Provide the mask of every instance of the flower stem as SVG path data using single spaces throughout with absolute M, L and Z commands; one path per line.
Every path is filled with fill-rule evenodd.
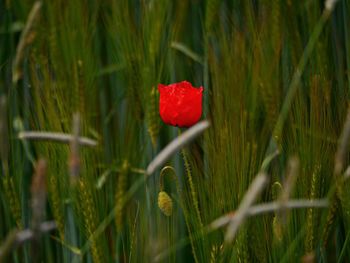
M 191 172 L 191 168 L 188 160 L 188 156 L 186 151 L 187 150 L 183 149 L 181 151 L 184 162 L 185 167 L 186 171 L 187 178 L 190 188 L 193 205 L 194 206 L 198 222 L 199 222 L 201 228 L 203 225 L 200 214 L 199 205 L 198 201 L 197 196 L 196 190 L 194 185 L 192 176 Z

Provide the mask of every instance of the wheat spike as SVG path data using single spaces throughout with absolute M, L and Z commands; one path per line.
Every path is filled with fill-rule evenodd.
M 188 181 L 190 188 L 193 205 L 196 213 L 197 219 L 201 227 L 202 226 L 203 226 L 200 213 L 196 190 L 194 185 L 192 176 L 191 171 L 190 165 L 188 160 L 187 153 L 185 149 L 182 149 L 181 153 L 182 153 L 183 158 L 187 176 Z
M 306 243 L 305 248 L 306 246 L 306 252 L 310 252 L 313 251 L 315 245 L 314 242 L 315 237 L 314 236 L 315 216 L 315 209 L 313 208 L 309 208 L 307 212 L 307 230 Z M 310 199 L 314 199 L 317 197 L 318 193 L 317 189 L 319 178 L 319 171 L 320 169 L 318 165 L 312 175 Z
M 96 220 L 96 210 L 93 201 L 92 195 L 83 178 L 79 179 L 79 189 L 81 206 L 81 210 L 84 217 L 84 221 L 85 227 L 87 234 L 88 237 L 92 236 L 95 231 L 97 227 Z M 103 259 L 99 244 L 98 243 L 96 239 L 95 238 L 90 242 L 92 242 L 91 247 L 91 252 L 93 260 L 93 262 L 97 263 L 104 262 Z
M 158 113 L 158 99 L 157 92 L 155 87 L 152 87 L 150 94 L 149 106 L 148 109 L 147 118 L 148 132 L 151 138 L 152 144 L 154 148 L 156 147 L 156 143 L 160 128 Z
M 50 203 L 54 218 L 56 222 L 58 230 L 60 237 L 61 240 L 64 240 L 65 235 L 64 226 L 64 217 L 62 205 L 60 195 L 60 191 L 57 178 L 55 174 L 50 174 L 49 172 L 48 177 L 48 182 L 49 180 L 48 186 Z
M 115 222 L 117 230 L 120 233 L 122 230 L 124 214 L 124 202 L 125 194 L 127 186 L 127 175 L 129 168 L 129 164 L 127 160 L 124 160 L 122 166 L 120 173 L 118 175 L 117 185 L 117 189 L 115 197 L 116 207 L 117 207 L 116 212 Z

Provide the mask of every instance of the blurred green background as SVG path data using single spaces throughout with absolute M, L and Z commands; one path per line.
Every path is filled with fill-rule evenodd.
M 0 0 L 0 92 L 1 98 L 0 127 L 1 182 L 0 201 L 0 261 L 5 262 L 347 262 L 350 258 L 350 195 L 346 169 L 348 162 L 348 124 L 342 133 L 348 107 L 350 60 L 350 1 L 308 0 L 302 1 L 280 0 L 183 0 L 179 1 L 153 0 L 69 0 L 44 0 L 40 2 L 25 0 Z M 164 189 L 160 189 L 160 168 L 143 184 L 146 166 L 168 143 L 179 135 L 179 128 L 164 125 L 159 118 L 157 85 L 177 82 L 188 79 L 195 87 L 204 86 L 203 119 L 211 120 L 210 128 L 166 163 L 175 169 L 176 177 L 164 175 Z M 315 199 L 328 198 L 329 208 L 292 209 L 282 221 L 278 211 L 245 219 L 232 243 L 224 243 L 225 227 L 207 233 L 207 226 L 215 219 L 237 209 L 250 184 L 266 159 L 277 150 L 279 154 L 263 169 L 269 175 L 269 182 L 257 202 L 276 201 L 286 188 L 285 180 L 289 173 L 288 163 L 293 159 L 296 180 L 290 198 Z M 18 139 L 19 133 L 25 131 L 73 132 L 73 116 L 77 112 L 80 117 L 80 134 L 99 142 L 96 147 L 79 147 L 78 154 L 70 144 L 43 140 L 37 141 Z M 15 246 L 11 239 L 12 230 L 35 229 L 43 220 L 55 220 L 57 229 Z M 169 218 L 158 209 L 158 192 L 165 190 L 173 201 L 173 211 Z M 40 174 L 39 158 L 46 160 L 47 170 Z M 35 196 L 43 205 L 42 210 L 35 209 Z M 32 180 L 36 176 L 46 181 L 46 186 Z

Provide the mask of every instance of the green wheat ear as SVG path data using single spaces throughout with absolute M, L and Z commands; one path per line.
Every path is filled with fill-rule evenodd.
M 80 178 L 78 183 L 79 191 L 79 195 L 81 206 L 81 211 L 84 218 L 85 230 L 88 237 L 92 237 L 93 234 L 97 228 L 96 211 L 91 190 L 91 189 L 83 178 Z M 90 248 L 92 257 L 93 258 L 93 262 L 98 263 L 103 262 L 103 255 L 101 250 L 101 244 L 98 242 L 96 236 L 91 239 L 91 244 Z
M 326 221 L 322 235 L 323 247 L 327 247 L 327 246 L 331 239 L 331 235 L 336 223 L 335 223 L 337 219 L 338 215 L 339 214 L 337 214 L 340 208 L 340 202 L 339 198 L 336 193 L 332 198 L 331 203 L 327 216 Z
M 188 181 L 190 188 L 193 205 L 194 206 L 198 222 L 202 227 L 203 225 L 199 208 L 199 204 L 197 196 L 197 194 L 193 181 L 190 164 L 188 160 L 188 155 L 186 149 L 182 149 L 182 151 L 181 151 L 183 159 L 186 172 Z
M 50 175 L 49 173 L 49 182 L 48 186 L 49 190 L 49 196 L 51 203 L 51 207 L 55 221 L 56 222 L 59 234 L 61 240 L 65 240 L 65 232 L 64 219 L 65 221 L 63 209 L 59 192 L 58 180 L 56 176 L 57 175 L 52 174 Z
M 115 197 L 116 205 L 116 214 L 115 221 L 116 227 L 118 232 L 121 232 L 123 223 L 124 213 L 123 214 L 124 202 L 125 194 L 127 186 L 127 176 L 129 168 L 129 164 L 127 160 L 124 160 L 119 174 L 117 183 L 118 183 Z
M 154 148 L 156 147 L 156 143 L 160 128 L 158 110 L 158 96 L 157 89 L 153 86 L 149 95 L 149 105 L 147 115 L 147 120 L 148 132 L 151 138 L 152 144 Z
M 213 263 L 220 262 L 220 258 L 222 254 L 223 250 L 223 245 L 222 243 L 219 247 L 219 245 L 214 244 L 213 246 L 212 244 L 210 255 L 210 263 Z
M 315 246 L 315 225 L 317 218 L 315 209 L 311 208 L 310 207 L 307 211 L 307 219 L 306 217 L 307 223 L 307 228 L 305 248 L 306 248 L 306 252 L 312 252 Z M 309 197 L 310 199 L 314 199 L 319 195 L 317 187 L 318 187 L 320 175 L 320 165 L 316 166 L 314 171 L 313 171 L 311 183 L 311 192 Z

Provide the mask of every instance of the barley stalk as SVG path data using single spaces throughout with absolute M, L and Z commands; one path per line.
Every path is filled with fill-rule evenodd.
M 86 183 L 82 177 L 78 182 L 80 196 L 81 208 L 82 214 L 84 218 L 84 223 L 87 235 L 87 236 L 91 236 L 97 228 L 96 217 L 97 213 L 95 208 L 92 195 L 89 188 L 88 188 Z M 103 262 L 103 254 L 101 253 L 100 244 L 98 243 L 97 238 L 93 238 L 91 245 L 91 250 L 92 256 L 94 263 L 98 263 Z
M 150 96 L 148 111 L 147 118 L 148 129 L 147 129 L 150 136 L 153 147 L 154 148 L 156 148 L 156 143 L 160 128 L 159 122 L 158 111 L 157 102 L 158 104 L 157 95 L 157 91 L 155 87 L 152 87 L 151 91 L 149 96 Z
M 64 215 L 63 208 L 61 202 L 60 193 L 58 183 L 58 181 L 55 174 L 49 174 L 49 182 L 48 186 L 49 190 L 49 196 L 51 203 L 51 207 L 53 214 L 54 218 L 56 222 L 60 237 L 61 240 L 65 240 L 64 219 Z
M 340 203 L 339 199 L 335 195 L 332 199 L 331 205 L 327 215 L 327 217 L 323 232 L 322 234 L 323 246 L 326 247 L 331 237 L 331 233 L 333 229 L 337 216 L 337 212 L 339 208 Z
M 69 166 L 70 179 L 72 184 L 74 184 L 77 182 L 80 171 L 80 163 L 79 144 L 80 124 L 80 116 L 77 112 L 73 117 L 73 125 L 72 130 L 73 134 L 72 139 L 70 143 L 70 151 L 69 162 L 68 166 Z
M 194 207 L 197 219 L 200 226 L 201 227 L 203 227 L 203 225 L 199 208 L 199 204 L 195 187 L 193 181 L 192 175 L 191 172 L 191 168 L 189 163 L 186 149 L 182 149 L 182 151 L 181 151 L 184 162 L 187 178 L 190 189 L 193 206 Z
M 315 246 L 314 242 L 315 238 L 314 236 L 315 226 L 315 219 L 316 221 L 315 214 L 315 210 L 314 208 L 310 208 L 307 212 L 307 224 L 306 245 L 306 252 L 311 252 L 313 251 Z M 317 166 L 312 174 L 311 186 L 310 199 L 315 199 L 315 198 L 318 194 L 317 188 L 318 186 L 320 168 L 321 167 Z
M 125 195 L 127 188 L 127 179 L 129 167 L 129 164 L 127 160 L 124 160 L 119 174 L 118 175 L 117 186 L 117 190 L 115 196 L 116 209 L 115 222 L 117 230 L 119 234 L 121 233 L 123 224 L 124 212 L 125 203 L 124 201 Z

